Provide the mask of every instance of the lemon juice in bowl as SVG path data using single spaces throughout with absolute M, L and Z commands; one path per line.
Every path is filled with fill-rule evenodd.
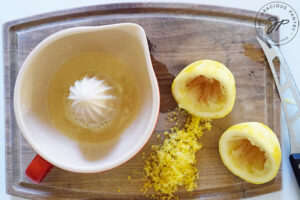
M 138 109 L 139 96 L 137 91 L 137 87 L 129 65 L 121 59 L 115 56 L 109 54 L 96 52 L 90 52 L 75 57 L 62 64 L 50 83 L 47 99 L 49 115 L 55 127 L 68 137 L 79 142 L 87 142 L 94 143 L 112 138 L 122 132 L 136 116 Z

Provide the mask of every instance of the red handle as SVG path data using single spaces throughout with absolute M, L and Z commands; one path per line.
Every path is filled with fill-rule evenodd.
M 53 167 L 53 165 L 47 161 L 42 158 L 41 156 L 37 155 L 36 155 L 27 168 L 25 172 L 26 176 L 32 181 L 36 183 L 38 183 L 42 181 L 46 175 L 50 172 Z

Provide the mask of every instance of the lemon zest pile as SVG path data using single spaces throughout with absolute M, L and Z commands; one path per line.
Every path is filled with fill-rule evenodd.
M 163 132 L 166 137 L 162 145 L 152 145 L 150 154 L 145 161 L 144 170 L 144 181 L 145 179 L 143 190 L 145 194 L 151 187 L 161 196 L 157 199 L 170 199 L 174 197 L 174 193 L 178 188 L 180 186 L 184 186 L 187 191 L 193 191 L 197 186 L 196 181 L 198 177 L 198 172 L 195 166 L 196 162 L 196 152 L 203 146 L 197 141 L 202 135 L 204 130 L 211 130 L 211 125 L 210 120 L 205 120 L 189 115 L 183 128 L 179 128 L 178 126 L 173 127 L 169 132 Z M 150 196 L 155 199 L 155 194 Z

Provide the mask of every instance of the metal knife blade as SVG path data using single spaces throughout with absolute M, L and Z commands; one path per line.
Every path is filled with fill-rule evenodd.
M 281 54 L 279 48 L 271 45 L 265 41 L 264 41 L 257 37 L 257 39 L 263 50 L 266 56 L 273 75 L 274 80 L 279 94 L 285 117 L 288 129 L 290 141 L 290 149 L 291 153 L 289 158 L 299 187 L 300 187 L 300 146 L 297 142 L 294 124 L 300 117 L 300 96 L 297 87 L 284 58 Z M 295 102 L 295 106 L 297 110 L 296 113 L 290 116 L 289 115 L 287 107 L 287 103 L 284 98 L 284 93 L 289 90 L 290 90 L 292 96 Z M 273 61 L 276 57 L 280 62 L 280 67 L 282 71 L 285 78 L 285 82 L 281 85 L 276 72 Z

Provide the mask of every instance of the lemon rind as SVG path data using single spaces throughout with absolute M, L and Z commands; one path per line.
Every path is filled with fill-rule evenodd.
M 277 137 L 273 131 L 268 127 L 262 123 L 254 122 L 245 122 L 233 126 L 226 130 L 222 135 L 219 141 L 219 152 L 222 160 L 224 164 L 228 169 L 230 171 L 237 176 L 246 181 L 255 184 L 262 184 L 268 182 L 274 178 L 277 174 L 279 170 L 281 162 L 281 153 L 280 144 Z M 265 152 L 265 157 L 266 155 L 267 160 L 264 164 L 268 163 L 270 169 L 264 176 L 260 177 L 249 177 L 248 174 L 237 168 L 231 162 L 226 150 L 227 149 L 226 142 L 234 136 L 239 136 L 244 137 L 250 141 L 254 145 L 255 145 Z
M 191 114 L 199 117 L 206 118 L 216 119 L 217 118 L 221 118 L 225 116 L 231 112 L 234 106 L 236 93 L 235 82 L 234 77 L 228 68 L 222 64 L 216 61 L 208 60 L 200 60 L 195 62 L 194 62 L 189 65 L 182 70 L 176 77 L 173 82 L 172 87 L 172 92 L 175 99 L 179 107 L 185 109 Z M 194 109 L 194 107 L 184 101 L 185 97 L 184 92 L 182 92 L 182 87 L 185 87 L 186 80 L 190 80 L 200 75 L 203 75 L 208 78 L 213 78 L 219 81 L 223 86 L 225 90 L 226 102 L 222 110 L 211 112 L 198 111 Z

